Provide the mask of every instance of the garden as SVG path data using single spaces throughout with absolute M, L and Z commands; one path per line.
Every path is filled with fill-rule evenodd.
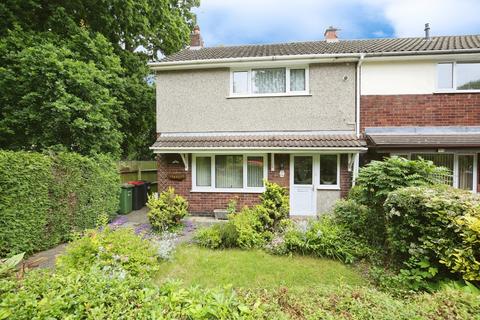
M 346 199 L 339 201 L 331 212 L 315 220 L 295 221 L 288 219 L 288 190 L 268 181 L 259 205 L 239 208 L 233 199 L 228 207 L 228 221 L 198 229 L 191 243 L 180 243 L 175 236 L 183 230 L 189 203 L 171 189 L 148 199 L 149 220 L 154 232 L 138 232 L 109 223 L 112 217 L 105 215 L 98 216 L 94 225 L 83 230 L 73 225 L 66 252 L 58 258 L 54 270 L 29 270 L 22 267 L 23 252 L 29 252 L 24 244 L 14 251 L 3 250 L 7 257 L 0 266 L 0 319 L 53 319 L 60 318 L 83 319 L 403 319 L 480 319 L 480 199 L 475 195 L 439 183 L 447 172 L 424 160 L 414 161 L 394 157 L 381 161 L 374 161 L 360 170 L 355 186 Z M 57 162 L 48 162 L 51 169 Z

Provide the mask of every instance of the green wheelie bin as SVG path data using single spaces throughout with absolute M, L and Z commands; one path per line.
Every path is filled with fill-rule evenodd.
M 120 203 L 119 214 L 127 214 L 131 212 L 132 210 L 132 196 L 133 186 L 130 184 L 124 184 L 121 186 Z

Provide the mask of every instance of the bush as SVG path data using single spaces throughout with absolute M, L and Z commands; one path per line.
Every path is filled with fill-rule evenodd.
M 386 217 L 383 205 L 389 193 L 403 187 L 414 186 L 426 186 L 435 184 L 439 176 L 447 175 L 449 171 L 445 168 L 438 168 L 431 161 L 419 160 L 414 161 L 396 157 L 391 157 L 381 161 L 373 161 L 361 169 L 354 188 L 353 187 L 349 193 L 347 202 L 341 201 L 336 204 L 334 211 L 337 221 L 370 244 L 382 250 L 385 244 L 386 236 Z
M 158 270 L 158 257 L 156 249 L 149 241 L 135 235 L 134 231 L 128 228 L 124 228 L 113 230 L 108 227 L 101 231 L 97 230 L 89 230 L 85 232 L 84 236 L 67 245 L 66 252 L 57 259 L 57 269 L 67 272 L 80 271 L 87 271 L 93 268 L 99 268 L 102 270 L 111 270 L 117 272 L 126 273 L 133 276 L 150 276 Z
M 480 219 L 480 199 L 469 192 L 445 186 L 436 187 L 412 187 L 400 189 L 390 194 L 385 203 L 385 207 L 388 213 L 387 235 L 390 248 L 394 256 L 407 266 L 407 275 L 418 281 L 435 277 L 438 273 L 441 277 L 445 272 L 457 274 L 466 280 L 480 281 L 480 229 L 478 228 Z
M 355 239 L 355 237 L 347 230 L 337 223 L 329 216 L 323 216 L 320 220 L 316 220 L 293 222 L 285 225 L 283 231 L 275 236 L 271 242 L 266 247 L 267 251 L 277 254 L 295 253 L 312 255 L 340 260 L 346 263 L 351 263 L 357 259 L 367 256 L 369 251 L 365 245 Z
M 120 277 L 95 269 L 85 272 L 60 273 L 32 272 L 14 288 L 0 297 L 0 318 L 19 319 L 152 319 L 265 319 L 261 303 L 248 305 L 231 289 L 220 290 L 193 288 L 183 289 L 179 283 L 170 282 L 158 287 L 152 284 L 150 280 L 133 276 Z
M 98 216 L 102 214 L 113 216 L 118 209 L 119 179 L 115 164 L 107 156 L 99 156 L 91 158 L 72 153 L 44 154 L 29 152 L 0 151 L 0 256 L 8 256 L 23 252 L 27 254 L 50 248 L 69 239 L 71 231 L 94 227 Z
M 154 229 L 164 231 L 181 226 L 181 219 L 185 217 L 188 213 L 188 203 L 184 198 L 179 195 L 176 195 L 174 188 L 169 187 L 166 191 L 162 192 L 158 197 L 153 196 L 149 196 L 147 205 L 150 210 L 148 213 L 148 218 L 150 223 Z
M 277 184 L 264 181 L 266 189 L 260 197 L 261 203 L 260 209 L 262 213 L 260 216 L 260 218 L 267 229 L 271 231 L 275 230 L 277 227 L 279 222 L 289 216 L 289 202 L 288 191 L 286 188 L 282 187 Z

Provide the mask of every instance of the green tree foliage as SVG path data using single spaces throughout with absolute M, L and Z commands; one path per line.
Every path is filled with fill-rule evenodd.
M 155 140 L 155 99 L 154 88 L 145 81 L 151 75 L 146 63 L 149 58 L 156 58 L 159 54 L 170 54 L 182 48 L 187 42 L 194 16 L 190 9 L 199 4 L 197 0 L 176 1 L 136 0 L 69 1 L 17 0 L 8 0 L 0 3 L 0 89 L 4 94 L 0 100 L 1 121 L 0 126 L 0 148 L 38 150 L 53 146 L 86 154 L 97 152 L 109 153 L 127 159 L 151 159 L 153 155 L 148 148 Z M 135 51 L 141 45 L 146 53 Z

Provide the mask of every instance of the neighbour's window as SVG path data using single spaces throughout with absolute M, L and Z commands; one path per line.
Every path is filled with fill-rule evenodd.
M 338 155 L 320 155 L 320 185 L 325 186 L 334 186 L 338 185 Z
M 264 155 L 212 155 L 206 156 L 202 155 L 194 156 L 194 167 L 195 177 L 193 182 L 193 186 L 198 188 L 198 190 L 233 189 L 259 190 L 264 187 L 263 181 L 265 177 L 266 165 L 266 159 Z
M 468 190 L 473 190 L 474 170 L 474 155 L 458 155 L 458 188 Z
M 246 95 L 270 95 L 293 94 L 304 94 L 307 92 L 308 82 L 307 78 L 308 70 L 307 68 L 261 68 L 255 69 L 236 71 L 232 71 L 232 75 L 231 92 L 233 96 L 237 95 L 241 96 Z
M 480 63 L 448 62 L 450 63 L 439 63 L 437 66 L 437 88 L 441 90 L 480 90 Z

